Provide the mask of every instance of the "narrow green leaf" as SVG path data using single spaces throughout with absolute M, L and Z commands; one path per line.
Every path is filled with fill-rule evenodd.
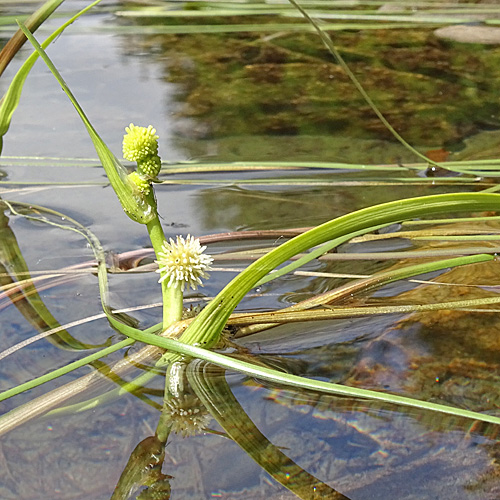
M 44 375 L 36 378 L 7 390 L 0 393 L 0 401 L 3 401 L 19 394 L 25 391 L 32 389 L 50 381 L 60 377 L 90 363 L 95 360 L 102 358 L 118 350 L 133 344 L 135 340 L 128 338 L 108 347 L 74 362 L 68 364 L 62 367 Z
M 128 178 L 127 173 L 124 167 L 109 149 L 93 127 L 86 115 L 60 74 L 52 62 L 38 42 L 25 26 L 18 24 L 32 44 L 39 55 L 47 65 L 72 103 L 83 122 L 92 141 L 110 182 L 126 214 L 133 220 L 142 224 L 146 224 L 157 217 L 155 200 L 152 192 L 148 195 L 144 195 L 134 183 Z
M 38 54 L 34 51 L 26 60 L 14 77 L 6 93 L 0 102 L 0 154 L 2 150 L 3 137 L 7 132 L 9 128 L 13 114 L 19 103 L 25 80 L 32 68 L 38 58 Z M 79 17 L 101 1 L 97 0 L 91 4 L 70 19 L 48 37 L 42 45 L 45 49 L 51 43 L 71 24 Z M 51 7 L 44 10 L 43 15 L 48 16 L 63 0 L 46 2 L 45 6 L 50 3 Z M 19 32 L 24 40 L 26 39 L 21 29 Z M 36 23 L 32 28 L 37 28 Z M 1 73 L 1 65 L 0 67 L 0 75 Z
M 273 271 L 259 281 L 255 286 L 259 286 L 278 278 L 290 272 L 292 272 L 302 266 L 323 255 L 332 249 L 337 247 L 355 237 L 366 233 L 367 232 L 375 231 L 386 226 L 387 225 L 378 225 L 355 232 L 332 240 L 318 248 L 301 257 L 289 264 Z
M 226 380 L 224 371 L 206 363 L 198 361 L 192 361 L 187 368 L 187 376 L 191 386 L 204 405 L 219 424 L 233 440 L 237 444 L 262 468 L 268 472 L 273 479 L 293 493 L 299 498 L 307 500 L 315 498 L 325 498 L 331 500 L 350 500 L 300 467 L 263 435 L 243 409 L 233 394 Z
M 392 126 L 374 102 L 346 63 L 338 50 L 333 43 L 329 35 L 324 30 L 301 6 L 296 0 L 289 0 L 291 3 L 315 29 L 323 43 L 337 61 L 363 98 L 368 105 L 383 124 L 398 141 L 406 148 L 420 158 L 430 164 L 437 166 L 442 166 L 419 152 L 404 139 Z
M 375 391 L 345 386 L 311 379 L 281 372 L 232 358 L 228 356 L 207 350 L 193 345 L 189 345 L 173 339 L 157 336 L 134 329 L 127 329 L 127 334 L 130 334 L 136 340 L 160 347 L 183 355 L 201 359 L 210 362 L 227 369 L 235 370 L 248 376 L 290 386 L 313 390 L 325 393 L 381 401 L 399 405 L 433 411 L 442 413 L 496 424 L 500 424 L 500 417 L 480 413 L 428 402 L 406 397 Z
M 455 194 L 436 195 L 395 201 L 359 210 L 325 223 L 284 243 L 250 265 L 227 285 L 201 312 L 184 333 L 180 340 L 189 344 L 196 342 L 200 345 L 212 346 L 218 340 L 218 336 L 232 312 L 246 294 L 266 275 L 295 255 L 332 239 L 339 238 L 372 226 L 395 223 L 417 217 L 441 213 L 450 213 L 458 211 L 471 211 L 498 210 L 500 206 L 500 195 L 491 193 L 453 193 Z

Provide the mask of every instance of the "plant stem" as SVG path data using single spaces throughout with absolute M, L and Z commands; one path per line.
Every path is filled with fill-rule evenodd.
M 163 309 L 163 329 L 180 320 L 182 316 L 183 306 L 183 295 L 180 284 L 176 283 L 169 287 L 168 284 L 168 280 L 161 281 Z M 158 216 L 156 216 L 146 225 L 157 259 L 160 260 L 159 252 L 162 252 L 162 245 L 165 240 L 165 236 Z
M 163 329 L 167 328 L 172 324 L 182 319 L 183 307 L 183 294 L 180 282 L 176 281 L 173 282 L 170 287 L 165 286 L 168 280 L 161 282 L 164 300 L 163 315 Z M 165 300 L 168 300 L 168 307 L 165 307 Z
M 168 286 L 170 280 L 164 279 L 161 283 L 163 307 L 163 320 L 162 331 L 175 322 L 181 320 L 183 309 L 183 293 L 180 282 L 175 281 Z M 162 247 L 165 237 L 158 215 L 154 219 L 147 224 L 147 229 L 158 261 L 160 258 L 159 253 L 163 251 Z M 156 435 L 166 442 L 170 433 L 171 426 L 167 415 L 164 410 L 165 406 L 165 401 L 163 407 L 160 419 L 157 426 Z M 169 398 L 168 387 L 169 376 L 167 372 L 165 379 L 165 387 L 164 398 Z M 165 274 L 160 271 L 161 278 Z M 159 362 L 163 362 L 163 356 Z

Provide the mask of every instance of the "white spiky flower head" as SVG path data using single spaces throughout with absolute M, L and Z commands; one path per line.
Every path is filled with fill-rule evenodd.
M 158 135 L 156 135 L 156 130 L 151 124 L 147 127 L 136 126 L 132 123 L 125 129 L 127 133 L 123 136 L 123 157 L 130 161 L 141 161 L 147 158 L 158 154 Z
M 175 283 L 180 283 L 182 292 L 186 284 L 194 290 L 202 283 L 201 278 L 207 278 L 213 259 L 211 256 L 203 253 L 207 246 L 201 246 L 199 239 L 193 237 L 189 235 L 185 239 L 181 236 L 177 236 L 175 242 L 170 238 L 169 242 L 164 241 L 162 245 L 162 251 L 158 252 L 159 259 L 156 262 L 160 268 L 156 271 L 162 274 L 159 280 L 160 283 L 168 279 L 168 288 Z

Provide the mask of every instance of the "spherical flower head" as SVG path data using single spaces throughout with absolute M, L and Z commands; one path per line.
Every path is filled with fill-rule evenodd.
M 156 178 L 159 173 L 161 169 L 161 160 L 158 155 L 154 155 L 143 160 L 138 161 L 138 172 L 148 177 L 152 178 Z
M 200 245 L 199 240 L 189 235 L 185 239 L 181 236 L 177 236 L 175 243 L 171 238 L 169 243 L 165 240 L 162 246 L 162 251 L 158 252 L 159 260 L 156 262 L 160 268 L 156 271 L 162 274 L 159 280 L 160 283 L 168 279 L 168 287 L 176 284 L 180 284 L 182 292 L 186 284 L 194 290 L 202 283 L 201 278 L 208 277 L 207 271 L 211 269 L 211 265 L 213 261 L 212 257 L 203 253 L 206 247 Z
M 164 410 L 169 416 L 172 431 L 185 437 L 195 435 L 201 433 L 210 423 L 211 417 L 207 412 L 198 397 L 188 394 L 169 399 L 165 404 Z
M 145 127 L 136 126 L 132 123 L 125 129 L 127 133 L 124 135 L 123 142 L 123 157 L 130 161 L 140 161 L 152 156 L 156 156 L 158 152 L 158 135 L 156 135 L 156 130 L 150 124 L 147 128 Z

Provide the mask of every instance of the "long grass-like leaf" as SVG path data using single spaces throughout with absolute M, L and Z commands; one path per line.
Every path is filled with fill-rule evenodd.
M 194 34 L 251 33 L 278 33 L 311 32 L 315 30 L 309 24 L 297 22 L 295 23 L 251 24 L 208 24 L 168 25 L 164 24 L 135 26 L 127 25 L 115 26 L 102 25 L 83 28 L 79 30 L 77 26 L 73 33 L 111 33 L 115 35 L 146 35 L 169 34 Z M 359 30 L 411 29 L 416 27 L 414 23 L 407 22 L 401 23 L 386 23 L 382 22 L 366 23 L 345 22 L 347 23 L 324 23 L 323 27 L 329 31 Z M 440 22 L 433 25 L 429 24 L 421 25 L 427 28 L 441 26 Z M 8 30 L 0 26 L 0 32 Z
M 354 233 L 363 229 L 381 224 L 397 223 L 407 219 L 441 213 L 470 210 L 471 211 L 495 210 L 500 208 L 500 195 L 487 193 L 457 193 L 429 196 L 395 201 L 359 210 L 328 222 L 290 240 L 253 263 L 226 286 L 201 312 L 183 335 L 181 341 L 188 343 L 196 342 L 209 346 L 216 342 L 219 334 L 233 310 L 247 293 L 266 275 L 295 255 L 332 239 Z
M 109 355 L 116 351 L 129 346 L 135 342 L 130 338 L 121 341 L 113 345 L 103 349 L 100 349 L 99 351 L 74 362 L 68 364 L 58 369 L 52 371 L 46 374 L 19 385 L 0 393 L 0 401 L 3 401 L 26 391 L 47 383 L 90 363 L 91 362 Z
M 262 324 L 274 326 L 281 324 L 296 322 L 318 321 L 345 318 L 364 317 L 372 315 L 389 314 L 406 314 L 416 312 L 425 312 L 441 310 L 452 310 L 457 309 L 470 311 L 471 309 L 480 310 L 477 308 L 500 303 L 500 298 L 498 295 L 493 297 L 487 297 L 479 299 L 470 299 L 436 303 L 430 304 L 401 304 L 393 306 L 375 306 L 343 307 L 339 306 L 326 309 L 315 309 L 311 311 L 301 310 L 293 310 L 287 309 L 273 312 L 263 313 L 243 313 L 232 315 L 227 323 L 233 326 L 236 325 L 243 325 L 262 326 Z M 485 312 L 490 312 L 490 309 L 479 309 Z M 260 330 L 256 328 L 253 333 Z M 238 334 L 237 338 L 243 336 Z
M 418 400 L 411 398 L 375 391 L 345 386 L 311 379 L 281 372 L 232 358 L 228 356 L 195 346 L 186 344 L 176 340 L 149 334 L 133 329 L 126 328 L 126 333 L 136 340 L 160 347 L 180 354 L 208 361 L 224 368 L 234 370 L 249 376 L 279 384 L 313 390 L 326 393 L 386 402 L 403 406 L 422 409 L 496 424 L 500 424 L 500 417 Z
M 428 158 L 413 147 L 395 130 L 374 102 L 346 63 L 329 36 L 319 25 L 301 6 L 296 0 L 289 0 L 292 5 L 294 5 L 315 29 L 323 43 L 335 58 L 363 98 L 368 105 L 384 125 L 401 144 L 410 151 L 423 160 L 438 167 L 441 165 Z
M 57 69 L 38 42 L 25 26 L 19 24 L 22 30 L 30 41 L 39 55 L 44 61 L 72 103 L 83 122 L 92 141 L 110 182 L 126 214 L 133 220 L 142 224 L 146 224 L 157 217 L 154 196 L 152 192 L 145 196 L 139 189 L 128 177 L 125 169 L 100 137 L 74 96 Z
M 19 103 L 24 83 L 33 66 L 38 58 L 38 54 L 34 51 L 23 64 L 14 77 L 6 93 L 0 102 L 0 153 L 1 153 L 3 142 L 3 137 L 7 132 L 9 128 L 13 114 Z M 51 43 L 71 24 L 79 17 L 101 1 L 97 0 L 73 17 L 52 33 L 42 45 L 45 49 Z M 53 8 L 52 10 L 49 9 L 44 15 L 50 14 L 63 0 L 57 0 L 56 2 L 52 1 L 47 3 L 51 3 Z M 19 32 L 25 41 L 25 36 L 20 28 Z M 36 28 L 36 24 L 32 27 L 28 25 L 30 29 Z
M 27 19 L 23 22 L 32 32 L 36 31 L 41 24 L 62 4 L 64 0 L 47 0 L 44 4 Z M 9 41 L 5 44 L 0 53 L 0 76 L 2 75 L 8 64 L 26 41 L 26 38 L 20 29 L 18 30 Z
M 421 274 L 454 267 L 493 260 L 494 256 L 486 254 L 479 254 L 470 256 L 423 263 L 384 271 L 362 279 L 356 280 L 345 285 L 305 300 L 286 308 L 268 313 L 249 314 L 243 313 L 231 315 L 229 322 L 232 325 L 245 324 L 249 326 L 238 331 L 236 337 L 238 338 L 273 327 L 280 323 L 286 323 L 292 321 L 301 321 L 360 316 L 371 314 L 406 313 L 415 311 L 470 307 L 485 304 L 485 299 L 481 299 L 477 302 L 464 300 L 455 303 L 424 305 L 411 305 L 380 307 L 364 307 L 351 308 L 345 307 L 333 310 L 325 311 L 314 310 L 308 317 L 297 313 L 314 308 L 334 303 L 361 292 L 366 293 L 396 281 L 406 279 Z M 489 303 L 497 303 L 497 298 L 493 297 Z M 275 272 L 267 276 L 273 277 Z

